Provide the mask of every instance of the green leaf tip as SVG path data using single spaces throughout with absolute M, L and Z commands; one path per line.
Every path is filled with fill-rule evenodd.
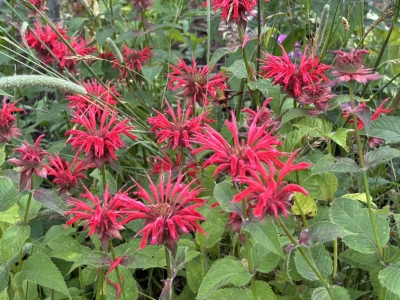
M 83 95 L 87 93 L 84 87 L 78 85 L 69 81 L 62 79 L 44 75 L 18 75 L 16 76 L 11 76 L 0 78 L 0 89 L 11 88 L 21 88 L 37 86 L 52 88 L 62 90 L 76 94 Z

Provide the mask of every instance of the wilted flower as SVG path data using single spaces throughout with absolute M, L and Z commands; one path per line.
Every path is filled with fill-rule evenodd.
M 291 61 L 284 48 L 280 45 L 283 53 L 283 57 L 279 57 L 267 54 L 265 60 L 259 60 L 265 64 L 261 66 L 261 74 L 266 78 L 271 78 L 274 85 L 278 84 L 282 86 L 285 92 L 287 92 L 290 96 L 295 98 L 301 94 L 303 87 L 311 85 L 316 82 L 320 82 L 320 80 L 329 81 L 329 79 L 324 75 L 325 71 L 331 68 L 330 66 L 320 63 L 318 57 L 314 58 L 312 53 L 310 57 L 306 57 L 307 47 L 305 49 L 298 66 Z
M 14 137 L 21 136 L 22 134 L 20 129 L 16 125 L 16 119 L 13 113 L 16 112 L 22 112 L 25 110 L 15 107 L 16 103 L 7 103 L 7 99 L 5 96 L 3 99 L 3 103 L 2 107 L 0 111 L 0 144 L 6 141 L 10 141 Z
M 304 105 L 314 105 L 318 111 L 326 111 L 328 108 L 328 101 L 336 95 L 331 94 L 331 90 L 330 87 L 325 87 L 319 83 L 315 83 L 308 86 L 303 87 L 302 92 L 296 99 L 299 104 Z
M 134 139 L 138 138 L 128 131 L 134 128 L 126 124 L 130 121 L 127 119 L 121 122 L 118 121 L 116 111 L 109 119 L 110 113 L 109 109 L 104 109 L 98 124 L 97 120 L 96 107 L 90 106 L 86 113 L 80 110 L 74 113 L 74 117 L 71 122 L 82 125 L 85 130 L 73 129 L 66 132 L 66 134 L 71 136 L 67 142 L 73 146 L 73 150 L 78 148 L 77 153 L 85 152 L 86 156 L 85 163 L 94 163 L 97 168 L 101 169 L 106 162 L 113 164 L 116 159 L 115 151 L 125 146 L 125 145 L 121 138 L 121 134 Z
M 261 127 L 257 127 L 257 122 L 258 116 L 255 117 L 248 130 L 247 135 L 247 142 L 245 139 L 239 140 L 239 132 L 237 127 L 235 114 L 231 112 L 232 122 L 225 121 L 226 126 L 232 133 L 234 144 L 230 145 L 221 134 L 207 124 L 205 126 L 205 133 L 197 135 L 196 141 L 202 146 L 192 151 L 193 154 L 211 150 L 214 152 L 204 163 L 202 167 L 205 168 L 211 165 L 216 165 L 217 167 L 214 173 L 214 177 L 220 173 L 229 174 L 233 177 L 240 176 L 245 176 L 247 170 L 256 168 L 259 161 L 267 163 L 272 162 L 279 166 L 283 165 L 277 157 L 286 155 L 273 147 L 281 145 L 281 143 L 271 132 L 266 133 L 266 128 L 269 123 L 264 123 Z
M 264 101 L 264 102 L 261 108 L 257 107 L 257 110 L 255 111 L 249 108 L 246 108 L 241 111 L 247 113 L 246 119 L 246 123 L 249 127 L 253 123 L 254 119 L 257 119 L 256 124 L 257 127 L 261 127 L 265 124 L 267 124 L 265 128 L 268 132 L 269 131 L 276 129 L 280 126 L 281 121 L 279 119 L 275 119 L 273 115 L 274 113 L 273 111 L 267 108 L 267 106 L 273 98 L 269 98 Z
M 282 179 L 292 171 L 303 170 L 312 165 L 304 162 L 292 165 L 292 163 L 297 152 L 296 150 L 283 165 L 281 169 L 277 170 L 272 164 L 268 163 L 269 173 L 260 162 L 255 170 L 252 169 L 248 172 L 252 175 L 245 177 L 241 176 L 235 179 L 242 184 L 246 184 L 247 188 L 243 191 L 235 195 L 232 203 L 239 202 L 245 199 L 251 204 L 255 206 L 253 212 L 254 216 L 262 220 L 264 220 L 267 215 L 272 215 L 277 219 L 280 213 L 287 217 L 288 215 L 288 209 L 291 205 L 290 202 L 295 192 L 303 193 L 308 196 L 308 192 L 303 188 L 296 184 L 288 184 Z M 274 179 L 277 174 L 277 180 Z
M 170 122 L 167 117 L 159 111 L 155 110 L 157 116 L 148 118 L 148 122 L 152 127 L 150 132 L 157 132 L 156 135 L 157 143 L 160 144 L 167 140 L 166 148 L 176 149 L 177 147 L 188 148 L 192 148 L 191 144 L 198 133 L 203 131 L 205 122 L 213 122 L 213 120 L 206 118 L 208 111 L 193 118 L 192 114 L 194 107 L 190 106 L 187 108 L 186 112 L 183 112 L 179 102 L 178 103 L 176 115 L 167 100 L 166 104 L 168 108 L 165 112 L 169 115 L 172 120 Z
M 373 70 L 369 68 L 365 68 L 363 64 L 364 62 L 364 55 L 369 54 L 369 51 L 364 49 L 358 50 L 353 49 L 348 53 L 338 50 L 331 52 L 337 54 L 335 62 L 335 67 L 332 72 L 332 76 L 337 77 L 337 79 L 329 83 L 329 86 L 332 86 L 340 82 L 347 82 L 351 80 L 354 80 L 363 84 L 367 83 L 368 81 L 372 81 L 381 78 L 381 76 L 373 72 Z
M 138 200 L 127 200 L 127 210 L 124 212 L 128 215 L 121 224 L 125 224 L 136 219 L 145 219 L 144 227 L 136 235 L 143 235 L 140 248 L 144 248 L 147 243 L 152 244 L 165 245 L 174 253 L 176 249 L 179 238 L 179 234 L 193 232 L 197 231 L 204 234 L 203 230 L 197 223 L 198 220 L 204 220 L 204 217 L 194 209 L 204 205 L 205 201 L 197 196 L 203 190 L 199 186 L 192 188 L 195 179 L 186 185 L 183 180 L 184 174 L 179 174 L 176 180 L 172 183 L 172 173 L 170 172 L 166 183 L 163 174 L 159 174 L 159 182 L 156 186 L 148 176 L 150 192 L 149 194 L 139 183 L 136 183 L 138 190 L 136 197 L 141 200 L 145 201 L 148 205 Z
M 45 4 L 43 0 L 29 0 L 29 1 L 33 6 L 42 13 L 43 13 L 49 9 L 45 6 Z M 31 11 L 28 16 L 28 18 L 36 16 L 40 16 L 37 12 L 36 10 L 31 10 Z
M 35 172 L 39 177 L 47 178 L 47 170 L 43 166 L 42 161 L 44 157 L 49 156 L 49 153 L 39 148 L 40 140 L 45 136 L 44 134 L 39 136 L 35 142 L 34 146 L 32 146 L 25 140 L 21 147 L 14 149 L 14 152 L 20 152 L 20 159 L 12 158 L 7 161 L 21 168 L 20 172 L 20 192 L 26 188 L 29 181 Z
M 81 194 L 80 197 L 90 201 L 90 204 L 76 198 L 72 197 L 66 201 L 73 207 L 64 214 L 74 216 L 65 224 L 68 226 L 78 222 L 85 222 L 84 229 L 90 227 L 88 235 L 90 236 L 97 233 L 101 242 L 103 249 L 108 249 L 108 241 L 112 238 L 117 238 L 121 240 L 120 230 L 124 230 L 121 219 L 125 216 L 122 211 L 125 207 L 126 200 L 128 197 L 126 193 L 119 192 L 113 198 L 109 193 L 107 184 L 104 192 L 102 204 L 98 196 L 93 195 L 87 188 L 86 186 L 83 186 L 86 192 Z
M 136 72 L 142 70 L 142 65 L 146 63 L 147 60 L 149 60 L 151 52 L 147 46 L 142 50 L 131 50 L 128 46 L 124 45 L 122 52 L 124 63 L 125 61 L 126 68 L 121 65 L 116 58 L 113 60 L 114 64 L 113 63 L 113 68 L 121 71 L 120 78 L 121 80 L 129 76 L 129 71 Z
M 194 105 L 197 101 L 202 106 L 208 105 L 210 102 L 207 98 L 208 96 L 214 98 L 216 95 L 216 89 L 219 88 L 223 90 L 227 88 L 227 87 L 224 83 L 227 78 L 224 73 L 219 73 L 209 78 L 208 79 L 209 71 L 208 64 L 199 70 L 193 56 L 192 58 L 192 65 L 190 68 L 181 57 L 177 66 L 170 65 L 173 71 L 168 74 L 169 82 L 167 89 L 177 90 L 178 88 L 182 87 L 182 91 L 178 95 L 186 98 L 188 102 Z
M 92 99 L 87 96 L 77 94 L 66 96 L 70 103 L 69 107 L 73 108 L 77 108 L 84 111 L 91 105 L 97 109 L 97 114 L 101 116 L 101 112 L 104 107 L 111 108 L 109 107 L 115 105 L 118 103 L 115 99 L 114 96 L 118 98 L 120 95 L 117 89 L 117 86 L 111 83 L 110 82 L 106 84 L 107 88 L 106 88 L 95 80 L 93 82 L 87 81 L 82 84 L 86 90 L 88 94 L 98 99 Z
M 78 155 L 75 156 L 71 164 L 67 161 L 60 157 L 58 153 L 56 153 L 54 158 L 49 156 L 50 164 L 44 165 L 49 175 L 54 176 L 54 180 L 53 181 L 60 190 L 59 193 L 61 196 L 64 192 L 68 192 L 72 189 L 76 188 L 80 179 L 84 178 L 84 179 L 88 178 L 82 173 L 89 169 L 95 166 L 92 164 L 85 164 L 84 161 L 79 160 Z

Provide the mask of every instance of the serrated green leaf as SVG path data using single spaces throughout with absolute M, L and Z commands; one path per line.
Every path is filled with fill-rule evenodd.
M 233 74 L 233 76 L 239 79 L 244 79 L 248 77 L 247 71 L 244 63 L 243 59 L 239 59 L 241 60 L 235 60 L 235 61 L 232 65 L 227 68 L 227 70 Z
M 350 130 L 343 128 L 339 128 L 337 131 L 326 134 L 327 137 L 331 139 L 337 144 L 342 147 L 345 151 L 347 151 L 349 150 L 347 144 L 347 132 Z
M 209 65 L 209 70 L 211 71 L 214 67 L 217 62 L 225 55 L 233 51 L 232 50 L 232 49 L 225 47 L 221 48 L 218 48 L 213 54 L 210 60 Z
M 33 198 L 44 206 L 64 216 L 64 212 L 68 209 L 67 208 L 65 200 L 61 199 L 54 191 L 47 189 L 38 189 L 40 190 L 35 190 L 34 193 Z
M 332 273 L 333 269 L 333 263 L 331 257 L 322 244 L 319 243 L 308 248 L 300 244 L 300 246 L 315 270 L 321 277 L 325 279 Z M 297 271 L 305 278 L 309 280 L 319 280 L 317 275 L 309 265 L 298 249 L 295 254 L 294 259 Z
M 114 177 L 106 170 L 105 173 L 106 183 L 108 184 L 109 192 L 112 193 L 116 193 L 117 191 L 117 184 Z M 90 172 L 90 176 L 97 179 L 99 183 L 98 182 L 99 186 L 103 186 L 103 183 L 101 171 L 99 169 L 95 169 L 91 174 Z
M 51 288 L 62 293 L 70 299 L 72 299 L 65 282 L 63 277 L 61 273 L 54 264 L 47 256 L 42 253 L 37 253 L 31 256 L 23 263 L 22 268 L 14 277 L 14 282 L 17 287 L 22 285 L 25 281 L 29 281 L 48 288 Z
M 78 241 L 70 236 L 61 235 L 51 239 L 51 240 L 47 242 L 47 246 L 53 250 L 48 254 L 50 257 L 54 257 L 68 261 L 74 262 L 85 253 L 89 252 L 90 248 L 84 246 L 78 243 Z
M 257 297 L 261 300 L 276 300 L 276 296 L 271 288 L 266 282 L 257 280 L 257 281 L 254 282 L 255 288 L 256 286 Z M 234 299 L 240 299 L 238 298 L 232 298 L 229 300 Z
M 283 125 L 288 122 L 296 118 L 301 117 L 308 117 L 312 116 L 312 112 L 310 109 L 302 108 L 292 108 L 294 109 L 290 109 L 283 115 L 281 125 Z
M 31 199 L 27 216 L 27 220 L 31 220 L 32 218 L 36 217 L 38 213 L 42 206 L 41 204 L 33 199 Z M 23 220 L 24 218 L 27 205 L 28 201 L 29 195 L 25 195 L 21 197 L 18 204 L 19 208 L 19 211 L 18 209 L 20 219 Z
M 1 144 L 0 147 L 0 166 L 2 166 L 5 161 L 6 156 L 5 151 L 5 144 Z
M 230 300 L 234 299 L 247 300 L 253 300 L 252 292 L 250 290 L 242 288 L 223 288 L 225 289 L 220 289 L 212 292 L 207 298 L 207 300 Z
M 379 257 L 374 253 L 372 253 L 368 254 L 359 252 L 353 249 L 348 249 L 341 253 L 340 252 L 339 258 L 346 263 L 355 267 L 369 271 L 371 271 L 381 267 L 382 266 Z
M 334 193 L 338 186 L 338 181 L 334 174 L 331 172 L 326 174 L 307 176 L 303 176 L 305 177 L 300 176 L 300 185 L 304 188 L 309 192 L 310 196 L 317 200 L 327 200 L 330 196 L 330 192 L 332 188 Z
M 105 253 L 100 251 L 92 250 L 92 251 L 84 253 L 78 258 L 76 260 L 72 266 L 68 274 L 78 267 L 83 265 L 87 265 L 92 266 L 96 268 L 102 267 L 107 261 L 109 256 Z
M 249 89 L 254 90 L 259 90 L 265 98 L 269 98 L 271 97 L 275 99 L 275 98 L 279 100 L 280 96 L 280 87 L 278 86 L 273 86 L 270 80 L 265 78 L 258 78 L 257 81 L 252 81 L 248 82 L 248 85 Z
M 326 155 L 322 156 L 312 165 L 311 170 L 311 174 L 313 175 L 320 174 L 324 174 L 328 172 L 330 172 L 329 171 L 335 163 L 335 158 L 331 155 Z
M 14 204 L 12 207 L 5 211 L 1 212 L 0 213 L 0 222 L 4 222 L 6 223 L 13 224 L 19 221 L 20 220 L 18 212 L 19 208 L 18 204 Z
M 134 278 L 129 270 L 123 267 L 119 267 L 119 272 L 123 279 L 122 281 L 121 288 L 124 294 L 124 298 L 128 300 L 136 300 L 138 296 L 137 284 Z M 109 283 L 106 283 L 106 295 L 107 299 L 118 299 L 116 287 Z M 114 283 L 118 283 L 118 278 L 114 269 L 108 276 L 109 280 Z
M 302 241 L 303 239 L 307 246 L 318 242 L 322 243 L 333 240 L 336 238 L 345 236 L 351 233 L 346 230 L 339 225 L 328 222 L 318 222 L 313 224 L 309 227 L 303 230 L 300 236 Z
M 400 270 L 399 266 L 395 265 L 391 265 L 393 266 L 388 266 L 383 269 L 379 272 L 378 278 L 380 283 L 383 287 L 385 287 L 390 291 L 400 297 Z
M 308 131 L 307 135 L 314 138 L 320 137 L 324 135 L 326 133 L 330 133 L 332 130 L 332 124 L 328 122 L 324 122 L 320 119 L 316 118 L 306 118 L 294 124 L 295 128 L 296 127 L 300 130 L 306 130 Z
M 255 241 L 252 245 L 251 250 L 253 261 L 253 266 L 257 271 L 258 272 L 264 273 L 268 273 L 272 271 L 277 265 L 281 258 L 279 255 L 272 252 L 267 249 L 262 245 L 259 243 Z M 243 256 L 246 257 L 248 256 Z
M 299 204 L 303 212 L 306 216 L 314 217 L 317 213 L 317 205 L 315 200 L 311 197 L 295 191 L 294 195 L 295 196 L 297 201 L 293 205 L 291 209 L 292 209 L 293 214 L 297 215 L 301 215 L 300 210 L 297 204 Z
M 3 292 L 7 288 L 9 280 L 9 272 L 4 266 L 0 266 L 0 293 Z M 5 295 L 4 294 L 4 298 L 2 298 L 2 295 L 0 294 L 0 299 L 4 299 L 5 299 L 9 298 Z
M 187 281 L 190 288 L 194 293 L 197 293 L 199 288 L 202 281 L 202 267 L 201 263 L 200 258 L 199 258 L 188 262 L 186 265 L 186 269 Z
M 10 179 L 6 177 L 0 176 L 0 200 L 1 198 L 0 205 L 0 212 L 6 211 L 7 210 L 12 207 L 16 202 L 17 204 L 18 196 L 18 192 L 15 188 L 11 180 L 12 179 Z
M 337 299 L 344 300 L 350 300 L 350 297 L 346 289 L 342 287 L 333 285 L 328 287 L 328 289 L 324 287 L 320 287 L 315 289 L 313 292 L 312 296 L 312 300 L 339 300 Z
M 335 164 L 330 167 L 329 171 L 340 173 L 356 173 L 362 170 L 360 169 L 355 161 L 349 158 L 339 158 Z
M 227 182 L 222 182 L 215 185 L 214 190 L 214 196 L 215 198 L 218 202 L 223 210 L 227 212 L 234 212 L 239 214 L 243 214 L 242 213 L 241 203 L 231 203 L 235 194 L 237 194 L 237 193 L 236 189 L 234 189 L 232 184 Z
M 242 286 L 246 284 L 250 281 L 251 276 L 246 270 L 242 263 L 235 258 L 228 256 L 217 261 L 213 264 L 203 280 L 198 291 L 197 299 L 199 300 L 208 299 L 208 297 L 212 292 L 225 285 Z
M 305 128 L 307 129 L 296 130 L 289 132 L 284 140 L 283 150 L 287 152 L 293 152 L 293 151 L 299 143 L 301 140 L 310 130 L 309 128 Z
M 28 226 L 21 227 L 16 225 L 13 225 L 4 232 L 2 237 L 0 241 L 0 250 L 2 258 L 5 263 L 7 262 L 14 256 L 18 253 L 30 235 L 30 227 Z
M 369 132 L 369 136 L 384 139 L 388 144 L 400 142 L 400 117 L 381 117 L 376 120 L 372 121 Z M 362 130 L 361 133 L 366 134 L 365 130 Z
M 354 193 L 350 194 L 345 194 L 340 197 L 343 198 L 358 201 L 363 202 L 366 206 L 367 204 L 367 197 L 365 193 Z M 372 207 L 376 209 L 377 207 L 377 205 L 375 203 L 371 203 Z
M 258 219 L 246 220 L 242 222 L 242 229 L 250 233 L 251 236 L 259 243 L 267 249 L 283 258 L 284 256 L 280 244 L 277 232 L 275 226 L 271 220 L 268 218 L 261 223 Z
M 365 164 L 367 168 L 378 164 L 387 162 L 397 157 L 400 157 L 400 151 L 396 149 L 386 146 L 382 147 L 380 147 L 369 152 L 365 154 Z
M 371 222 L 370 221 L 368 210 L 360 205 L 358 202 L 343 198 L 339 198 L 334 201 L 330 209 L 330 217 L 332 222 L 337 224 L 350 232 L 354 233 L 356 234 L 344 236 L 342 239 L 348 247 L 363 253 L 373 253 L 377 250 L 376 246 L 376 242 Z M 375 219 L 381 246 L 385 245 L 389 238 L 389 228 L 387 220 L 379 215 L 375 215 Z
M 68 21 L 67 25 L 68 31 L 68 35 L 72 35 L 83 26 L 83 23 L 89 19 L 87 18 L 79 17 L 75 17 Z

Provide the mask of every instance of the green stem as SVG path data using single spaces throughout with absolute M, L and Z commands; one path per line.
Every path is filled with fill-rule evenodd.
M 128 299 L 127 298 L 125 294 L 124 287 L 123 289 L 121 278 L 118 267 L 118 265 L 115 269 L 116 274 L 119 286 L 121 287 L 122 296 L 124 300 Z M 115 262 L 116 258 L 115 251 L 112 242 L 111 238 L 109 241 L 109 247 L 113 262 L 114 260 Z
M 254 299 L 258 299 L 255 283 L 254 276 L 254 272 L 252 258 L 251 250 L 250 237 L 249 232 L 246 231 L 244 232 L 245 236 L 245 243 L 247 256 L 248 268 L 249 272 L 251 276 L 251 281 L 250 281 L 252 293 Z M 244 219 L 246 220 L 248 219 L 247 206 L 247 202 L 245 198 L 242 202 L 242 204 Z
M 303 257 L 306 262 L 318 278 L 320 282 L 324 285 L 325 289 L 329 287 L 329 285 L 321 275 L 309 259 L 301 247 L 297 247 L 298 250 Z M 282 221 L 280 217 L 279 216 L 277 220 L 279 224 L 284 231 L 287 236 L 295 246 L 299 246 L 297 242 L 286 227 Z
M 98 278 L 98 280 L 96 290 L 96 300 L 103 300 L 104 296 L 103 287 L 103 279 L 104 271 L 102 270 L 101 269 Z
M 356 136 L 357 147 L 358 147 L 359 160 L 362 171 L 362 175 L 367 201 L 367 205 L 370 218 L 373 229 L 378 254 L 382 259 L 382 246 L 381 248 L 379 237 L 375 220 L 375 216 L 372 207 L 372 200 L 370 195 L 368 182 L 367 173 L 365 167 L 364 155 L 361 141 L 361 137 L 358 128 L 358 123 L 357 116 L 353 113 L 353 120 L 354 128 Z M 355 105 L 353 87 L 353 83 L 352 79 L 349 83 L 349 88 L 351 108 L 354 109 Z
M 207 54 L 206 59 L 207 65 L 210 61 L 211 41 L 211 16 L 210 18 L 211 12 L 211 5 L 210 0 L 207 0 Z
M 167 277 L 168 275 L 167 279 L 171 279 L 172 277 L 172 272 L 171 268 L 170 255 L 169 251 L 165 245 L 164 246 L 166 262 L 167 272 Z
M 204 248 L 204 239 L 202 234 L 198 234 L 198 240 L 200 251 L 200 256 L 201 274 L 201 281 L 205 276 L 205 265 Z M 200 226 L 200 222 L 197 220 L 198 225 Z

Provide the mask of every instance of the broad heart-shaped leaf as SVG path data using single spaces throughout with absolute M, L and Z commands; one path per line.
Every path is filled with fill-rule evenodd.
M 242 210 L 242 204 L 240 203 L 235 203 L 233 204 L 231 203 L 235 194 L 237 194 L 237 193 L 236 189 L 234 189 L 232 184 L 227 182 L 222 182 L 215 185 L 214 192 L 214 196 L 215 198 L 218 202 L 223 210 L 227 212 L 234 212 L 240 215 L 243 215 Z
M 310 109 L 302 108 L 294 108 L 289 110 L 283 115 L 281 125 L 283 125 L 291 120 L 292 120 L 299 117 L 310 117 L 312 116 L 312 112 Z
M 284 257 L 279 240 L 275 225 L 273 223 L 268 217 L 261 223 L 258 219 L 246 220 L 242 222 L 242 229 L 250 233 L 250 234 L 256 241 L 262 245 L 267 249 L 283 258 Z
M 330 217 L 332 222 L 337 224 L 350 232 L 354 233 L 356 234 L 344 236 L 342 239 L 348 247 L 363 253 L 371 253 L 375 252 L 377 248 L 372 225 L 370 221 L 368 210 L 362 206 L 358 202 L 343 198 L 339 198 L 334 201 L 330 209 Z M 379 215 L 374 215 L 381 247 L 384 246 L 387 242 L 389 238 L 389 228 L 387 220 Z
M 68 209 L 67 208 L 65 200 L 61 199 L 54 191 L 47 189 L 38 189 L 40 190 L 35 190 L 34 193 L 33 198 L 44 206 L 55 211 L 56 212 L 64 216 L 64 212 Z
M 365 164 L 367 168 L 371 167 L 371 166 L 386 162 L 391 160 L 397 157 L 400 157 L 400 151 L 396 149 L 386 146 L 382 147 L 380 147 L 370 152 L 366 153 L 365 158 Z
M 266 282 L 262 281 L 255 281 L 254 283 L 255 285 L 258 299 L 263 300 L 276 300 L 276 297 L 273 291 L 269 285 Z M 240 299 L 235 297 L 230 299 Z
M 143 66 L 142 71 L 142 73 L 145 79 L 150 83 L 157 77 L 163 68 L 162 66 L 158 65 L 155 66 Z
M 8 261 L 15 255 L 19 252 L 25 241 L 29 238 L 30 234 L 30 227 L 28 226 L 21 227 L 17 225 L 13 225 L 4 232 L 2 237 L 0 241 L 0 249 L 2 258 L 4 263 Z
M 349 130 L 350 129 L 340 128 L 335 132 L 334 132 L 326 134 L 326 138 L 327 137 L 331 139 L 337 144 L 342 147 L 345 151 L 348 151 L 348 147 L 346 143 L 347 141 L 347 133 Z
M 246 284 L 250 281 L 251 276 L 246 270 L 242 263 L 235 258 L 230 256 L 228 256 L 216 261 L 212 266 L 204 278 L 200 286 L 198 291 L 197 300 L 209 299 L 207 298 L 212 292 L 225 285 L 242 286 Z
M 22 285 L 25 281 L 29 281 L 45 287 L 51 288 L 64 294 L 70 299 L 72 299 L 65 282 L 63 277 L 61 273 L 58 269 L 53 263 L 45 254 L 41 253 L 37 253 L 31 256 L 23 263 L 22 268 L 14 277 L 14 282 L 17 287 Z
M 323 243 L 329 241 L 331 241 L 338 237 L 342 237 L 347 235 L 352 234 L 340 226 L 336 224 L 328 222 L 318 222 L 313 224 L 308 228 L 304 229 L 301 233 L 299 243 L 307 245 L 311 245 L 317 242 Z
M 291 209 L 292 209 L 293 214 L 297 215 L 301 215 L 300 210 L 297 204 L 299 204 L 303 212 L 306 216 L 313 217 L 317 214 L 317 208 L 316 201 L 311 197 L 295 191 L 294 195 L 295 196 L 297 201 L 293 205 Z
M 312 264 L 314 269 L 321 277 L 325 279 L 332 273 L 333 269 L 333 263 L 331 258 L 329 254 L 325 249 L 324 245 L 318 243 L 309 248 L 302 245 L 299 246 Z M 298 248 L 294 257 L 294 259 L 297 271 L 305 278 L 309 280 L 318 280 L 318 276 L 309 265 L 299 250 Z
M 328 289 L 324 287 L 320 287 L 315 289 L 313 292 L 312 296 L 312 300 L 350 300 L 350 297 L 346 289 L 342 287 L 333 285 L 328 287 Z
M 376 120 L 372 121 L 368 135 L 367 136 L 380 138 L 386 141 L 388 144 L 400 142 L 400 117 L 381 117 Z M 361 133 L 366 134 L 365 130 L 362 130 Z
M 383 287 L 385 287 L 390 291 L 400 297 L 400 267 L 397 265 L 391 265 L 393 266 L 388 266 L 383 269 L 379 272 L 378 278 L 380 283 Z
M 209 300 L 230 300 L 234 299 L 247 300 L 254 300 L 251 290 L 243 288 L 223 288 L 225 289 L 220 289 L 212 292 L 206 299 Z
M 0 176 L 0 212 L 6 211 L 16 203 L 18 199 L 18 192 L 17 190 L 10 179 L 6 177 Z

